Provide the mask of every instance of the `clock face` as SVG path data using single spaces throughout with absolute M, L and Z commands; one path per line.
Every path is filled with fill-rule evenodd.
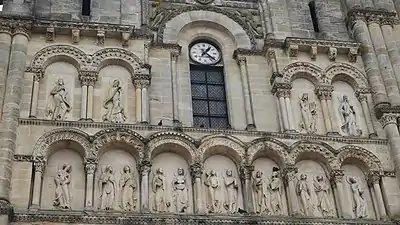
M 190 56 L 192 60 L 198 63 L 203 64 L 209 65 L 218 63 L 221 59 L 221 55 L 219 51 L 216 47 L 211 44 L 204 42 L 200 42 L 193 45 L 190 50 Z

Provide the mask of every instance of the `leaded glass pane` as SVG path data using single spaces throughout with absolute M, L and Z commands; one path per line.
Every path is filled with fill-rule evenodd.
M 224 84 L 223 73 L 221 72 L 217 72 L 209 71 L 211 72 L 207 72 L 207 83 L 214 84 Z
M 209 117 L 203 117 L 195 116 L 193 117 L 194 121 L 194 127 L 199 127 L 210 128 L 209 119 Z
M 209 98 L 214 99 L 225 99 L 225 91 L 224 86 L 218 85 L 208 85 L 208 94 Z
M 206 73 L 205 71 L 193 70 L 190 73 L 191 77 L 191 81 L 195 83 L 195 82 L 199 82 L 203 83 L 206 82 Z
M 218 118 L 212 118 L 214 117 L 210 118 L 211 127 L 214 128 L 227 128 L 228 126 L 228 121 L 226 117 Z
M 192 97 L 195 98 L 207 98 L 207 87 L 206 85 L 198 84 L 193 84 L 191 85 Z
M 193 109 L 193 114 L 196 115 L 209 115 L 208 106 L 208 102 L 206 101 L 198 100 L 194 100 L 192 101 Z
M 210 115 L 226 116 L 227 115 L 226 106 L 226 102 L 224 101 L 210 101 L 209 104 Z

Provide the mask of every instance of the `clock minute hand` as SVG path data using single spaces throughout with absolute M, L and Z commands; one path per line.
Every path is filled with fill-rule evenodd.
M 207 56 L 215 61 L 216 60 L 215 57 L 211 56 L 210 54 L 206 53 Z
M 201 56 L 203 56 L 208 53 L 208 51 L 212 48 L 210 46 L 205 50 L 203 51 Z

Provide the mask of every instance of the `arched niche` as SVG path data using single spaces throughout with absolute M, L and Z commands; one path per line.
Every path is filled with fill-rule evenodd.
M 85 188 L 86 180 L 85 182 L 84 161 L 83 159 L 84 155 L 84 149 L 77 143 L 72 141 L 65 140 L 59 141 L 49 146 L 47 157 L 47 164 L 45 168 L 41 193 L 41 209 L 62 209 L 63 206 L 59 204 L 55 197 L 62 193 L 62 197 L 66 196 L 66 192 L 70 197 L 70 209 L 75 210 L 81 210 L 84 208 Z M 60 183 L 68 181 L 69 180 L 69 185 L 63 185 Z M 65 167 L 68 165 L 70 166 L 70 171 Z M 67 177 L 67 173 L 69 174 L 69 178 Z
M 315 93 L 315 85 L 316 79 L 310 74 L 302 73 L 293 76 L 291 94 L 291 98 L 294 121 L 295 121 L 296 130 L 301 133 L 318 134 L 325 134 L 326 130 L 323 117 L 321 103 L 318 97 Z
M 339 133 L 346 136 L 368 136 L 368 131 L 366 125 L 365 118 L 363 113 L 361 104 L 356 96 L 354 88 L 346 81 L 344 81 L 344 76 L 339 76 L 338 74 L 332 82 L 334 88 L 332 96 L 333 109 L 338 122 Z M 345 124 L 343 116 L 341 111 L 345 96 L 347 96 L 349 105 L 353 107 L 351 111 L 355 113 L 350 115 L 352 120 L 356 123 L 352 126 L 354 131 L 350 135 L 346 130 L 344 126 Z
M 94 208 L 100 210 L 116 210 L 139 211 L 140 207 L 140 197 L 139 174 L 137 168 L 137 163 L 139 160 L 139 152 L 132 146 L 121 141 L 112 141 L 104 145 L 99 149 L 98 154 L 99 159 L 97 169 L 95 173 L 94 196 Z M 129 168 L 130 172 L 125 169 Z
M 122 123 L 131 123 L 136 122 L 135 111 L 135 89 L 131 78 L 132 74 L 127 68 L 129 68 L 123 63 L 119 63 L 112 61 L 103 65 L 99 71 L 99 76 L 94 88 L 94 106 L 93 117 L 95 121 L 108 121 Z M 108 116 L 106 115 L 108 111 L 105 107 L 106 105 L 110 111 L 112 107 L 108 104 L 104 105 L 106 100 L 110 101 L 119 102 L 122 111 L 117 109 L 115 116 Z M 118 85 L 120 88 L 120 93 L 117 92 Z
M 253 205 L 256 210 L 257 214 L 276 215 L 274 216 L 284 215 L 288 215 L 288 207 L 286 199 L 287 199 L 285 190 L 283 182 L 283 168 L 279 162 L 279 157 L 276 153 L 272 152 L 257 153 L 252 164 L 254 166 L 252 191 L 253 195 Z M 259 200 L 258 193 L 259 191 L 263 192 L 271 199 L 267 199 L 267 205 L 264 209 L 268 211 L 263 211 L 262 208 L 258 208 Z M 256 187 L 256 179 L 258 183 L 261 180 L 262 189 Z M 260 177 L 257 177 L 257 172 L 261 172 Z
M 152 171 L 149 177 L 150 179 L 149 197 L 150 203 L 149 205 L 151 210 L 154 212 L 158 212 L 158 208 L 154 206 L 157 204 L 156 196 L 158 195 L 155 186 L 154 179 L 158 169 L 162 169 L 164 173 L 165 179 L 164 195 L 166 199 L 170 206 L 167 208 L 167 212 L 176 213 L 193 213 L 193 190 L 189 167 L 188 163 L 187 158 L 184 154 L 180 154 L 181 151 L 177 150 L 175 151 L 170 149 L 176 148 L 177 146 L 170 145 L 166 144 L 163 148 L 168 148 L 170 151 L 159 151 L 152 159 Z M 183 193 L 186 199 L 186 203 L 187 209 L 183 212 L 179 212 L 182 207 L 179 202 L 180 193 L 174 189 L 179 185 L 175 181 L 184 183 L 186 189 L 186 193 Z M 178 169 L 183 169 L 183 177 L 178 177 Z
M 296 161 L 295 165 L 298 169 L 296 184 L 296 191 L 299 203 L 301 213 L 305 216 L 316 217 L 337 217 L 337 208 L 335 205 L 335 200 L 332 187 L 330 184 L 330 180 L 329 173 L 330 169 L 327 161 L 321 154 L 313 152 L 305 152 L 298 155 Z M 301 191 L 306 185 L 310 191 L 308 195 L 304 195 L 304 191 Z M 320 199 L 324 199 L 326 204 L 320 204 Z M 305 196 L 309 196 L 309 200 L 304 200 Z M 309 206 L 308 211 L 304 206 L 308 204 Z
M 373 203 L 372 192 L 368 185 L 367 179 L 365 174 L 367 167 L 364 163 L 357 159 L 351 158 L 347 158 L 349 159 L 344 160 L 341 168 L 343 169 L 345 175 L 342 181 L 345 194 L 346 198 L 345 199 L 345 204 L 348 205 L 348 212 L 353 218 L 357 218 L 354 210 L 356 205 L 354 198 L 360 196 L 360 193 L 356 191 L 353 191 L 351 183 L 349 178 L 355 178 L 355 179 L 359 185 L 359 191 L 363 192 L 362 195 L 366 203 L 366 219 L 376 219 L 376 216 Z
M 64 101 L 61 105 L 62 107 L 59 113 L 60 117 L 56 120 L 78 120 L 80 116 L 81 86 L 78 77 L 78 68 L 66 57 L 60 57 L 55 61 L 50 63 L 45 69 L 43 78 L 40 79 L 39 83 L 40 87 L 39 91 L 37 109 L 37 115 L 39 118 L 50 119 L 54 119 L 57 113 L 53 113 L 56 109 L 58 99 L 56 98 L 63 96 Z M 60 81 L 64 84 L 62 85 L 58 85 Z M 31 95 L 31 89 L 27 94 Z M 50 95 L 53 90 L 54 95 Z M 64 89 L 58 87 L 63 86 L 64 86 Z
M 206 154 L 206 157 L 204 161 L 204 171 L 202 180 L 204 181 L 203 187 L 203 203 L 205 208 L 207 212 L 212 213 L 218 213 L 229 214 L 229 209 L 225 206 L 228 201 L 228 190 L 225 185 L 225 177 L 227 177 L 227 172 L 232 170 L 232 177 L 236 178 L 236 182 L 238 186 L 237 190 L 237 194 L 236 213 L 238 208 L 243 208 L 243 200 L 241 183 L 240 181 L 238 167 L 237 168 L 238 163 L 231 154 L 233 150 L 225 147 L 219 146 L 209 150 L 209 154 Z M 208 178 L 211 174 L 214 170 L 218 184 L 218 188 L 214 189 L 208 184 L 212 183 Z M 218 201 L 214 208 L 211 206 L 212 200 L 210 193 L 213 190 L 215 194 L 215 200 Z

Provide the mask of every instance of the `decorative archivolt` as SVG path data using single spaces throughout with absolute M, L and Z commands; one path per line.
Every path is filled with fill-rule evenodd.
M 52 45 L 44 48 L 37 52 L 34 57 L 31 63 L 31 68 L 43 70 L 49 65 L 54 62 L 61 61 L 68 62 L 72 64 L 76 67 L 78 71 L 84 70 L 85 71 L 98 71 L 104 67 L 111 64 L 119 65 L 127 69 L 133 74 L 141 68 L 145 66 L 142 60 L 132 52 L 125 49 L 117 48 L 105 48 L 98 51 L 93 54 L 94 55 L 87 54 L 81 50 L 73 46 L 69 45 Z
M 256 40 L 248 24 L 242 20 L 240 16 L 234 13 L 222 8 L 210 6 L 193 5 L 191 6 L 180 7 L 170 11 L 159 27 L 157 37 L 159 42 L 172 43 L 176 44 L 178 40 L 177 38 L 180 30 L 185 26 L 191 23 L 199 21 L 208 21 L 214 23 L 218 20 L 218 24 L 226 28 L 234 38 L 238 48 L 252 49 L 256 49 Z
M 180 147 L 181 151 L 182 150 L 186 152 L 182 152 L 183 155 L 190 164 L 196 161 L 200 158 L 196 149 L 195 140 L 189 136 L 182 133 L 174 132 L 160 132 L 154 134 L 149 137 L 149 141 L 147 144 L 147 148 L 145 156 L 145 159 L 149 161 L 155 156 L 154 151 L 158 148 L 168 144 L 172 144 Z
M 211 135 L 203 138 L 199 147 L 198 148 L 198 154 L 200 154 L 202 158 L 199 160 L 204 161 L 210 156 L 216 153 L 222 153 L 234 160 L 238 164 L 245 161 L 246 156 L 245 149 L 245 145 L 238 139 L 234 137 L 226 135 Z
M 106 129 L 100 131 L 94 135 L 93 144 L 92 148 L 89 155 L 90 158 L 96 158 L 100 157 L 99 152 L 101 149 L 109 147 L 112 144 L 116 144 L 120 143 L 125 144 L 130 147 L 129 150 L 132 150 L 132 154 L 136 156 L 140 159 L 143 159 L 144 155 L 144 138 L 139 134 L 130 129 L 118 128 L 113 128 L 111 129 Z
M 363 88 L 368 88 L 368 82 L 366 78 L 362 72 L 356 68 L 348 64 L 344 63 L 334 63 L 325 69 L 325 73 L 328 80 L 329 80 L 330 84 L 336 80 L 342 80 L 350 84 L 354 89 Z
M 315 86 L 320 85 L 332 85 L 333 82 L 337 80 L 341 80 L 346 82 L 350 84 L 355 90 L 368 88 L 368 82 L 364 74 L 359 70 L 353 66 L 345 63 L 336 63 L 332 64 L 323 70 L 317 66 L 307 62 L 295 62 L 286 66 L 282 71 L 282 78 L 281 82 L 286 83 L 291 83 L 293 79 L 300 78 L 304 78 L 312 82 Z
M 342 147 L 339 149 L 339 153 L 337 157 L 338 158 L 338 162 L 341 166 L 345 160 L 350 159 L 354 159 L 358 160 L 366 165 L 368 170 L 372 171 L 376 171 L 382 173 L 383 171 L 382 166 L 380 161 L 374 154 L 367 150 L 358 146 L 349 145 Z
M 260 156 L 270 153 L 275 154 L 278 158 L 276 159 L 279 166 L 284 167 L 289 161 L 289 155 L 288 146 L 281 142 L 277 140 L 270 138 L 258 138 L 260 139 L 253 140 L 249 145 L 247 149 L 247 155 L 249 164 L 251 164 Z
M 311 155 L 323 157 L 321 158 L 327 160 L 325 165 L 329 171 L 332 170 L 340 169 L 340 165 L 337 160 L 335 154 L 337 151 L 333 148 L 329 146 L 329 145 L 322 142 L 310 141 L 299 141 L 290 146 L 291 149 L 289 157 L 289 161 L 288 164 L 290 165 L 294 165 L 301 159 L 300 157 L 307 153 Z
M 83 150 L 83 157 L 88 158 L 90 154 L 91 144 L 89 135 L 82 131 L 77 129 L 71 128 L 58 128 L 60 129 L 55 129 L 46 133 L 41 137 L 37 141 L 33 149 L 33 157 L 42 157 L 47 158 L 50 154 L 51 146 L 56 143 L 62 141 L 72 141 L 81 146 Z

